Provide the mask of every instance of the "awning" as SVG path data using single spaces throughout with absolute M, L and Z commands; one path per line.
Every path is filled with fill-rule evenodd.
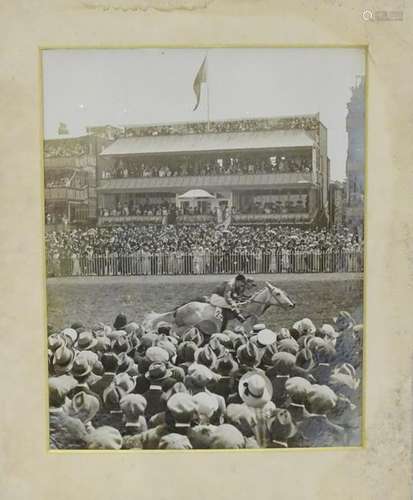
M 177 198 L 189 200 L 190 199 L 213 199 L 216 197 L 215 196 L 202 189 L 194 189 L 187 191 L 183 194 Z
M 270 149 L 281 148 L 312 147 L 314 142 L 310 135 L 303 130 L 283 130 L 248 132 L 192 134 L 182 135 L 166 135 L 120 138 L 110 145 L 100 153 L 102 156 L 111 157 L 134 155 L 151 155 L 167 153 L 187 153 Z
M 101 180 L 97 190 L 101 192 L 167 192 L 183 192 L 189 189 L 205 189 L 210 192 L 235 189 L 266 188 L 273 189 L 279 186 L 285 187 L 289 186 L 296 187 L 301 187 L 312 184 L 312 173 L 277 173 L 275 174 L 237 175 L 207 176 L 158 177 L 139 177 L 133 178 L 105 179 Z

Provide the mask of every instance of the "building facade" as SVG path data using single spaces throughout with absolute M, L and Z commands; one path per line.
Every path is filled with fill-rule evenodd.
M 61 229 L 69 225 L 86 225 L 96 223 L 97 215 L 96 175 L 97 164 L 102 161 L 98 155 L 109 141 L 94 135 L 86 135 L 81 137 L 50 139 L 44 141 L 44 176 L 46 225 L 47 229 Z
M 230 213 L 232 223 L 262 223 L 310 225 L 322 219 L 328 221 L 329 183 L 327 148 L 327 131 L 317 114 L 277 118 L 234 120 L 125 127 L 123 137 L 116 138 L 100 154 L 96 166 L 98 206 L 98 224 L 139 223 L 165 223 L 165 215 L 174 212 L 176 223 L 196 223 L 202 221 L 214 221 L 225 210 Z M 185 200 L 180 196 L 192 189 L 206 190 L 212 198 Z
M 347 184 L 346 217 L 346 223 L 351 226 L 361 235 L 363 231 L 364 207 L 365 177 L 365 78 L 360 76 L 352 90 L 352 96 L 347 106 L 348 110 L 346 122 L 346 128 L 348 136 L 348 149 L 346 166 Z

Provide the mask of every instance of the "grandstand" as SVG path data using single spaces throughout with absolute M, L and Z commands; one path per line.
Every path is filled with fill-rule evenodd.
M 299 116 L 137 126 L 125 126 L 122 135 L 111 141 L 101 152 L 97 164 L 97 219 L 99 225 L 123 224 L 127 223 L 142 224 L 165 223 L 165 214 L 176 213 L 175 222 L 186 224 L 216 221 L 219 213 L 226 209 L 231 215 L 231 224 L 262 223 L 311 225 L 327 219 L 328 209 L 329 161 L 327 155 L 327 131 L 317 114 Z M 179 196 L 191 189 L 203 189 L 213 196 L 209 199 L 181 200 Z

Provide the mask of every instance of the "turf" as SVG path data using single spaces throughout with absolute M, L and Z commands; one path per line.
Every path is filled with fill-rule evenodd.
M 112 325 L 116 314 L 123 311 L 129 320 L 141 321 L 145 314 L 153 310 L 157 312 L 165 312 L 180 304 L 197 296 L 207 294 L 213 290 L 215 286 L 229 277 L 212 275 L 183 277 L 177 276 L 153 277 L 55 278 L 47 279 L 48 324 L 58 329 L 69 326 L 75 321 L 81 321 L 89 327 L 99 321 Z M 329 321 L 341 310 L 348 310 L 358 322 L 362 321 L 363 286 L 362 275 L 342 273 L 343 274 L 260 275 L 255 277 L 258 285 L 262 285 L 264 279 L 268 279 L 285 290 L 296 303 L 296 307 L 292 311 L 274 307 L 268 309 L 262 319 L 270 327 L 275 329 L 283 326 L 290 327 L 294 321 L 307 317 L 311 318 L 317 326 Z

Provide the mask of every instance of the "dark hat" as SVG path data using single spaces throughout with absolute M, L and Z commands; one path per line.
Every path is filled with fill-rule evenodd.
M 237 364 L 229 353 L 228 353 L 218 359 L 216 365 L 216 372 L 221 375 L 226 376 L 227 376 L 235 372 L 238 368 L 238 364 Z
M 160 335 L 161 334 L 169 335 L 172 329 L 172 325 L 166 322 L 162 321 L 157 325 L 157 331 Z
M 193 342 L 189 341 L 185 341 L 178 345 L 178 355 L 181 361 L 184 362 L 193 362 L 195 359 L 195 353 L 197 349 L 197 345 Z
M 259 364 L 260 360 L 259 352 L 257 347 L 253 342 L 248 341 L 245 345 L 240 346 L 237 350 L 237 358 L 240 364 L 250 366 L 256 366 Z
M 130 352 L 131 348 L 128 338 L 124 336 L 119 336 L 113 340 L 111 348 L 116 354 L 125 353 Z
M 200 364 L 204 365 L 208 367 L 214 367 L 216 363 L 217 359 L 216 355 L 212 349 L 209 345 L 207 345 L 203 347 L 198 349 L 195 354 L 195 361 Z
M 113 325 L 115 329 L 116 330 L 120 330 L 128 323 L 126 315 L 123 313 L 119 313 L 116 317 Z
M 86 331 L 82 331 L 79 335 L 76 345 L 77 349 L 82 350 L 87 350 L 91 349 L 96 346 L 98 340 L 94 337 L 92 332 Z
M 172 373 L 170 369 L 168 369 L 166 365 L 163 363 L 152 363 L 149 367 L 148 371 L 145 375 L 146 378 L 151 382 L 160 382 L 166 379 L 167 378 L 171 377 Z
M 109 372 L 114 373 L 116 372 L 119 366 L 119 360 L 118 356 L 114 353 L 110 352 L 106 353 L 103 353 L 101 357 L 101 362 L 105 372 Z
M 70 328 L 71 328 L 77 331 L 77 333 L 81 333 L 79 332 L 84 331 L 85 328 L 83 323 L 79 321 L 75 321 L 71 326 Z
M 274 355 L 277 351 L 277 345 L 274 343 L 266 346 L 261 358 L 261 365 L 264 367 L 271 367 L 272 365 L 272 359 Z
M 271 419 L 269 420 L 268 425 L 271 437 L 272 440 L 285 441 L 295 435 L 297 431 L 297 429 L 288 410 L 279 408 L 275 410 L 273 415 Z
M 127 372 L 132 369 L 135 365 L 134 360 L 129 356 L 128 356 L 126 352 L 123 352 L 118 355 L 119 364 L 118 371 L 119 373 L 126 372 Z

